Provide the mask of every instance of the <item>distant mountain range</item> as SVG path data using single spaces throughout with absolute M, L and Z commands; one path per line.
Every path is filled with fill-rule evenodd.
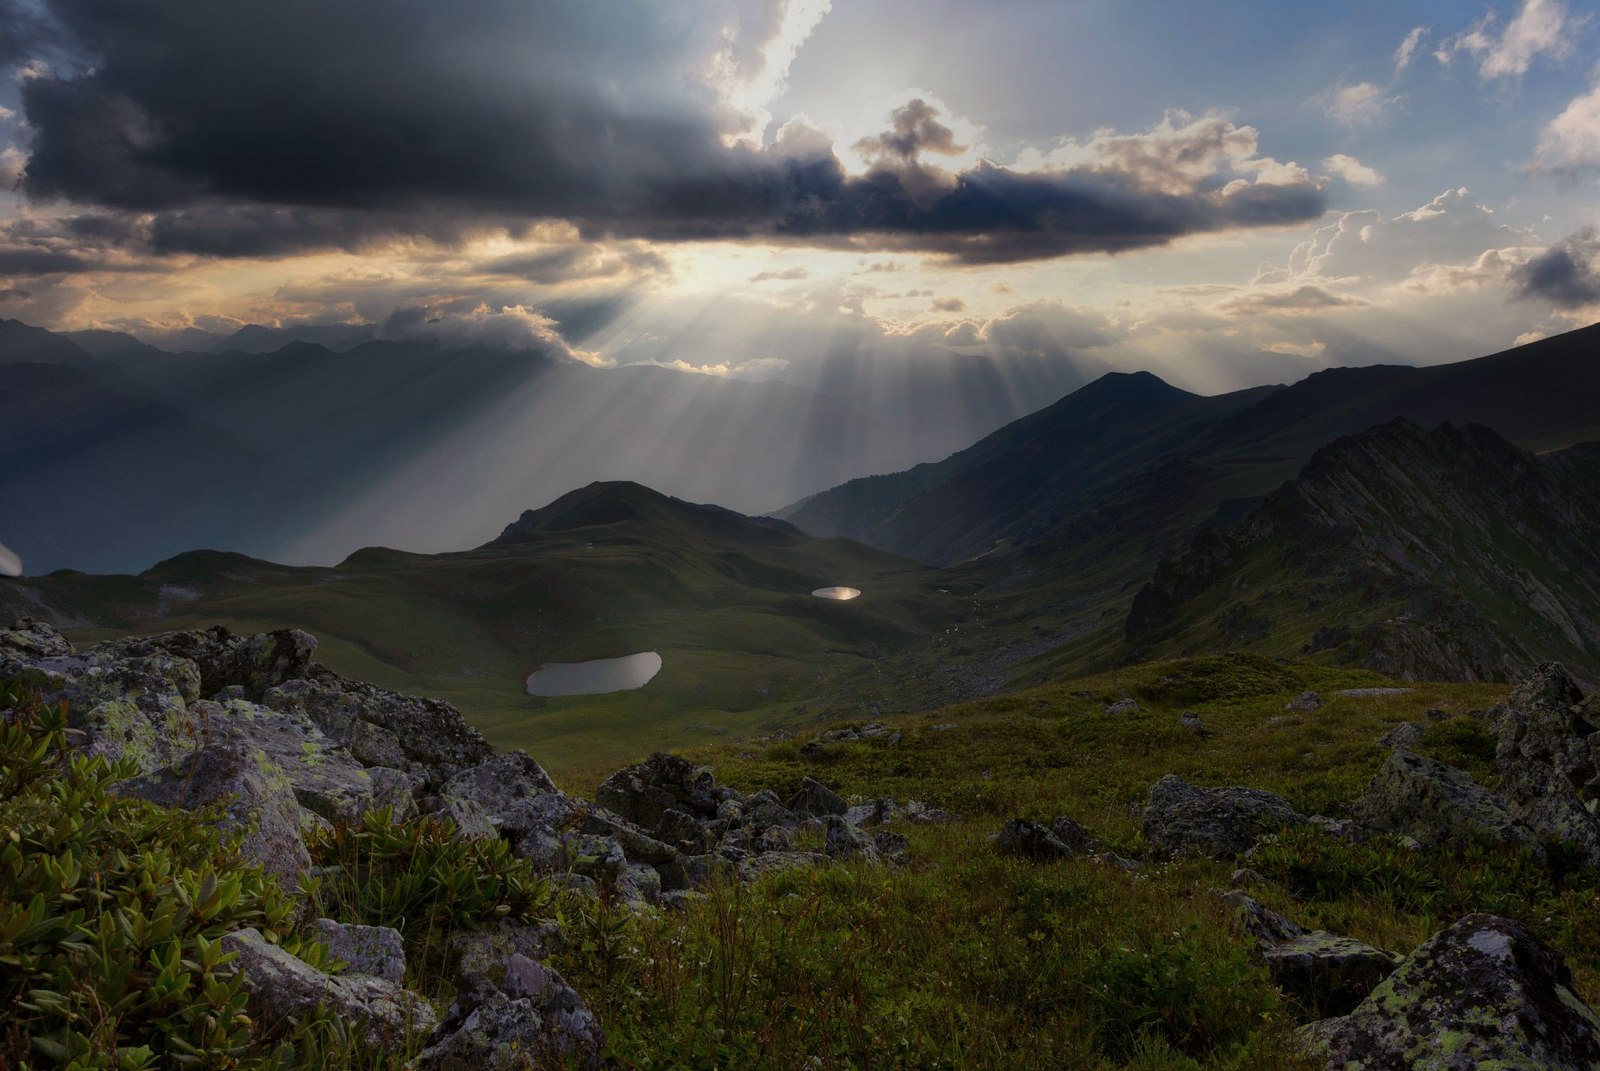
M 926 705 L 1144 658 L 1230 648 L 1364 666 L 1400 676 L 1505 680 L 1552 656 L 1590 680 L 1600 674 L 1600 328 L 1588 328 L 1487 358 L 1424 369 L 1381 367 L 1327 371 L 1297 384 L 1201 398 L 1144 373 L 1108 375 L 932 464 L 844 483 L 766 519 L 685 501 L 624 480 L 583 484 L 522 514 L 479 550 L 438 555 L 364 549 L 331 568 L 291 568 L 233 554 L 185 553 L 135 577 L 64 574 L 0 584 L 0 612 L 35 613 L 88 636 L 223 619 L 245 630 L 293 623 L 314 629 L 344 671 L 454 698 L 515 737 L 522 674 L 542 659 L 601 657 L 666 644 L 699 676 L 663 678 L 661 718 L 757 719 Z M 542 412 L 565 442 L 580 443 L 596 412 L 554 413 L 547 399 L 613 401 L 641 433 L 623 454 L 676 470 L 729 429 L 710 420 L 717 406 L 746 391 L 769 430 L 796 416 L 795 389 L 682 376 L 658 369 L 600 371 L 526 354 L 450 351 L 373 340 L 338 354 L 304 341 L 265 356 L 89 351 L 42 332 L 10 327 L 16 349 L 49 359 L 8 366 L 0 413 L 33 414 L 32 423 L 0 419 L 4 456 L 33 458 L 0 476 L 9 532 L 51 509 L 86 518 L 85 548 L 138 537 L 146 548 L 205 532 L 258 524 L 264 533 L 323 523 L 316 511 L 388 470 L 415 475 L 417 500 L 439 509 L 495 509 L 493 465 L 562 480 L 579 470 L 555 451 L 452 450 L 464 424 L 503 419 L 511 436 Z M 862 425 L 847 408 L 808 428 L 837 448 Z M 864 589 L 860 602 L 830 606 L 807 592 L 839 583 Z M 562 701 L 562 733 L 611 701 Z M 383 518 L 370 495 L 345 503 L 354 515 Z M 750 467 L 767 479 L 775 455 L 754 453 Z M 363 390 L 372 404 L 341 412 Z
M 1425 368 L 1378 366 L 1324 370 L 1290 387 L 1260 388 L 1206 399 L 1174 388 L 1148 373 L 1110 374 L 938 463 L 853 481 L 785 507 L 776 514 L 815 534 L 845 535 L 898 554 L 940 566 L 1046 541 L 1084 541 L 1107 527 L 1140 532 L 1140 540 L 1177 545 L 1191 526 L 1216 516 L 1237 518 L 1265 493 L 1294 476 L 1318 448 L 1332 440 L 1401 417 L 1426 428 L 1445 422 L 1482 424 L 1529 448 L 1546 448 L 1600 438 L 1600 330 L 1600 324 L 1484 358 Z
M 59 335 L 13 321 L 0 321 L 0 541 L 19 552 L 30 574 L 62 568 L 126 572 L 199 545 L 300 562 L 336 560 L 358 546 L 380 544 L 434 551 L 482 542 L 506 516 L 598 479 L 631 479 L 682 497 L 758 513 L 850 477 L 948 451 L 1048 400 L 1011 387 L 988 359 L 943 355 L 919 367 L 852 378 L 842 364 L 825 378 L 847 393 L 825 393 L 776 381 L 753 382 L 646 366 L 601 369 L 534 351 L 375 339 L 353 328 L 246 329 L 199 352 L 168 352 L 108 330 Z M 1031 388 L 1059 390 L 1075 373 L 1065 364 Z M 904 404 L 916 419 L 888 418 Z

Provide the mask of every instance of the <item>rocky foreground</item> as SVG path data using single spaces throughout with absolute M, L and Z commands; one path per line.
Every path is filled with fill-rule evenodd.
M 133 763 L 140 773 L 118 787 L 125 794 L 188 810 L 225 803 L 227 825 L 248 830 L 243 853 L 292 889 L 311 866 L 305 834 L 379 809 L 451 820 L 460 837 L 497 837 L 564 885 L 645 908 L 673 906 L 703 885 L 848 859 L 895 865 L 906 861 L 905 839 L 883 827 L 894 821 L 935 822 L 951 817 L 915 801 L 847 801 L 813 780 L 786 800 L 769 791 L 746 794 L 716 783 L 711 770 L 664 754 L 612 775 L 589 802 L 562 792 L 525 752 L 497 755 L 449 704 L 392 693 L 336 674 L 312 661 L 314 639 L 294 629 L 243 638 L 220 628 L 116 640 L 77 650 L 49 626 L 25 620 L 0 633 L 0 681 L 17 678 L 51 699 L 66 700 L 83 750 Z M 1563 960 L 1515 920 L 1480 914 L 1459 919 L 1406 956 L 1296 924 L 1253 900 L 1249 856 L 1263 840 L 1300 825 L 1339 841 L 1389 833 L 1423 846 L 1495 841 L 1600 866 L 1600 701 L 1585 698 L 1560 667 L 1547 666 L 1517 688 L 1507 704 L 1484 715 L 1495 727 L 1500 784 L 1494 792 L 1461 771 L 1409 751 L 1422 727 L 1390 734 L 1390 757 L 1344 820 L 1301 815 L 1283 798 L 1250 788 L 1203 788 L 1169 776 L 1153 786 L 1143 810 L 1145 857 L 1117 857 L 1069 816 L 1048 825 L 1017 820 L 998 831 L 995 850 L 1044 862 L 1088 853 L 1133 872 L 1191 852 L 1241 861 L 1232 890 L 1220 891 L 1280 987 L 1329 1016 L 1304 1030 L 1304 1044 L 1325 1053 L 1328 1068 L 1600 1068 L 1600 1019 L 1576 996 Z M 266 1028 L 323 1004 L 374 1039 L 421 1035 L 416 1068 L 513 1068 L 529 1055 L 574 1066 L 601 1066 L 604 1035 L 578 993 L 544 960 L 563 937 L 556 925 L 509 925 L 460 937 L 456 998 L 443 1012 L 403 987 L 404 953 L 394 930 L 316 920 L 316 932 L 349 967 L 336 975 L 317 970 L 247 928 L 225 939 L 251 990 L 251 1016 Z M 826 733 L 807 747 L 827 749 Z

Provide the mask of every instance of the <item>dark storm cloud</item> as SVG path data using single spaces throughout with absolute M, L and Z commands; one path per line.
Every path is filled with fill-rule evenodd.
M 1254 131 L 1219 121 L 1115 139 L 1097 162 L 1034 174 L 985 165 L 952 176 L 922 159 L 963 151 L 935 105 L 919 99 L 894 112 L 887 131 L 858 145 L 872 166 L 865 175 L 849 176 L 833 153 L 728 146 L 739 121 L 702 80 L 717 53 L 755 54 L 775 4 L 726 1 L 666 6 L 649 0 L 478 0 L 448 7 L 429 0 L 287 0 L 206 5 L 186 0 L 47 0 L 50 13 L 75 43 L 77 59 L 23 85 L 23 104 L 34 133 L 23 188 L 36 200 L 56 199 L 142 217 L 119 243 L 153 253 L 235 257 L 274 256 L 312 249 L 359 249 L 400 236 L 452 242 L 475 232 L 548 218 L 571 219 L 586 238 L 755 239 L 941 254 L 958 261 L 997 262 L 1142 248 L 1194 233 L 1301 222 L 1321 214 L 1324 194 L 1309 178 L 1269 185 L 1238 180 L 1240 155 L 1217 157 L 1217 138 L 1254 149 Z M 737 14 L 743 33 L 730 46 L 722 28 Z M 1196 152 L 1221 170 L 1195 173 Z M 562 270 L 553 263 L 527 265 L 530 272 Z
M 1596 270 L 1595 263 L 1600 254 L 1600 236 L 1592 229 L 1583 229 L 1513 270 L 1511 278 L 1520 298 L 1542 298 L 1561 308 L 1575 308 L 1600 303 L 1600 271 Z

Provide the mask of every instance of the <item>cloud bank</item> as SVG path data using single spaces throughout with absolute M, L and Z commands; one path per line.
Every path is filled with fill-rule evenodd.
M 758 131 L 797 48 L 828 8 L 815 0 L 719 0 L 697 5 L 663 5 L 647 0 L 486 0 L 445 10 L 431 0 L 287 0 L 198 8 L 187 0 L 149 0 L 134 7 L 95 0 L 48 0 L 25 21 L 15 4 L 0 6 L 0 39 L 12 42 L 13 62 L 38 66 L 21 91 L 31 135 L 21 186 L 33 202 L 82 206 L 77 248 L 112 247 L 155 256 L 268 257 L 322 249 L 359 250 L 396 241 L 456 242 L 483 232 L 519 233 L 536 220 L 569 219 L 586 238 L 741 239 L 932 254 L 967 263 L 993 263 L 1155 247 L 1194 234 L 1293 224 L 1317 218 L 1325 204 L 1322 186 L 1302 169 L 1259 155 L 1255 130 L 1216 118 L 1170 117 L 1143 135 L 1101 134 L 1080 147 L 1076 164 L 1026 171 L 987 163 L 951 173 L 937 163 L 960 148 L 935 101 L 918 98 L 894 112 L 883 132 L 854 146 L 869 163 L 865 173 L 849 173 L 825 137 L 796 123 L 765 137 Z

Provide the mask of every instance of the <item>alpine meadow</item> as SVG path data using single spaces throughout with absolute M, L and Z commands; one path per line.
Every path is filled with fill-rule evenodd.
M 1032 0 L 218 0 L 0 0 L 0 1071 L 1600 1071 L 1600 11 L 1587 0 L 1037 3 Z

